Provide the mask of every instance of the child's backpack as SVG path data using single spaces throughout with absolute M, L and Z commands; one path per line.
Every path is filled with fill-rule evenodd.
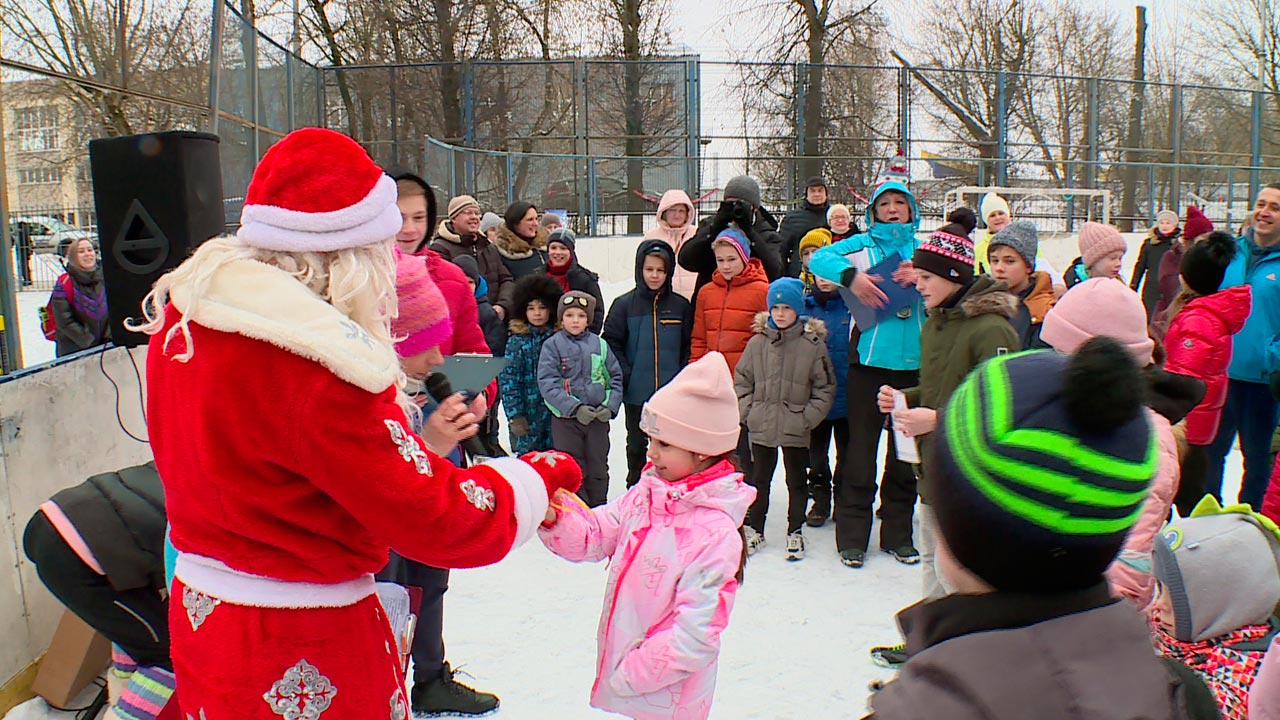
M 46 339 L 52 341 L 56 340 L 57 327 L 52 307 L 52 301 L 53 297 L 51 292 L 50 301 L 43 307 L 38 310 L 42 330 Z M 56 282 L 61 286 L 69 302 L 74 307 L 74 282 L 68 273 L 63 273 Z

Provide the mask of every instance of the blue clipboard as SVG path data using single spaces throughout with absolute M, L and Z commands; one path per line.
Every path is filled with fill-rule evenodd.
M 896 316 L 901 309 L 913 306 L 919 301 L 920 295 L 914 286 L 903 287 L 891 279 L 892 274 L 903 261 L 900 253 L 895 252 L 879 263 L 862 271 L 869 274 L 880 275 L 883 280 L 877 285 L 889 299 L 883 308 L 875 308 L 862 303 L 848 287 L 840 286 L 839 291 L 849 310 L 856 327 L 864 331 L 877 325 L 888 317 Z

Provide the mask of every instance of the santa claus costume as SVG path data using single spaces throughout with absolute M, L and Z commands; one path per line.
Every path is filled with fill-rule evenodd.
M 354 141 L 333 131 L 311 128 L 292 133 L 270 148 L 253 174 L 237 237 L 211 239 L 180 267 L 160 280 L 144 305 L 148 320 L 148 427 L 158 471 L 163 479 L 177 560 L 170 607 L 171 649 L 184 717 L 199 720 L 351 720 L 405 718 L 409 713 L 395 642 L 374 591 L 373 573 L 386 564 L 389 548 L 434 567 L 470 567 L 494 563 L 532 536 L 545 515 L 549 494 L 579 484 L 581 473 L 566 455 L 506 458 L 461 471 L 431 452 L 409 428 L 402 375 L 387 324 L 395 305 L 392 239 L 400 225 L 395 185 Z

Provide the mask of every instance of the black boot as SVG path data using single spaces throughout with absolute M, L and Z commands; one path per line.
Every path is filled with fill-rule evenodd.
M 830 495 L 822 493 L 821 489 L 815 489 L 813 503 L 806 517 L 806 523 L 811 527 L 822 527 L 831 515 Z
M 499 705 L 498 696 L 488 693 L 478 692 L 472 688 L 456 681 L 450 665 L 447 661 L 443 666 L 440 677 L 428 682 L 418 682 L 413 685 L 411 692 L 411 705 L 414 716 L 420 718 L 465 717 L 478 717 L 488 715 L 496 711 Z

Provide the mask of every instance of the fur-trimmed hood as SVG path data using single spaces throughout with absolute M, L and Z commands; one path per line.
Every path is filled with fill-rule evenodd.
M 969 318 L 985 314 L 993 314 L 1000 315 L 1006 318 L 1013 318 L 1017 311 L 1018 301 L 1015 296 L 1005 291 L 991 291 L 976 295 L 968 295 L 960 304 L 960 308 Z
M 817 342 L 824 343 L 827 335 L 826 323 L 819 319 L 803 316 L 798 319 L 799 324 L 802 320 L 801 329 L 805 337 Z M 763 334 L 775 339 L 781 334 L 792 329 L 780 330 L 770 323 L 770 312 L 762 311 L 753 316 L 752 329 L 755 334 Z
M 533 329 L 526 320 L 518 319 L 512 319 L 508 325 L 509 330 L 512 335 L 528 335 L 533 333 Z M 558 331 L 560 327 L 558 323 L 547 327 L 548 334 Z
M 505 225 L 498 226 L 494 243 L 501 255 L 507 259 L 516 260 L 525 259 L 531 257 L 535 250 L 542 251 L 546 249 L 549 233 L 546 228 L 539 225 L 537 233 L 532 243 L 518 235 Z
M 435 237 L 454 244 L 463 244 L 463 240 L 462 236 L 455 232 L 451 226 L 449 219 L 440 220 L 436 230 Z M 486 236 L 478 233 L 472 237 L 472 242 L 478 242 Z

